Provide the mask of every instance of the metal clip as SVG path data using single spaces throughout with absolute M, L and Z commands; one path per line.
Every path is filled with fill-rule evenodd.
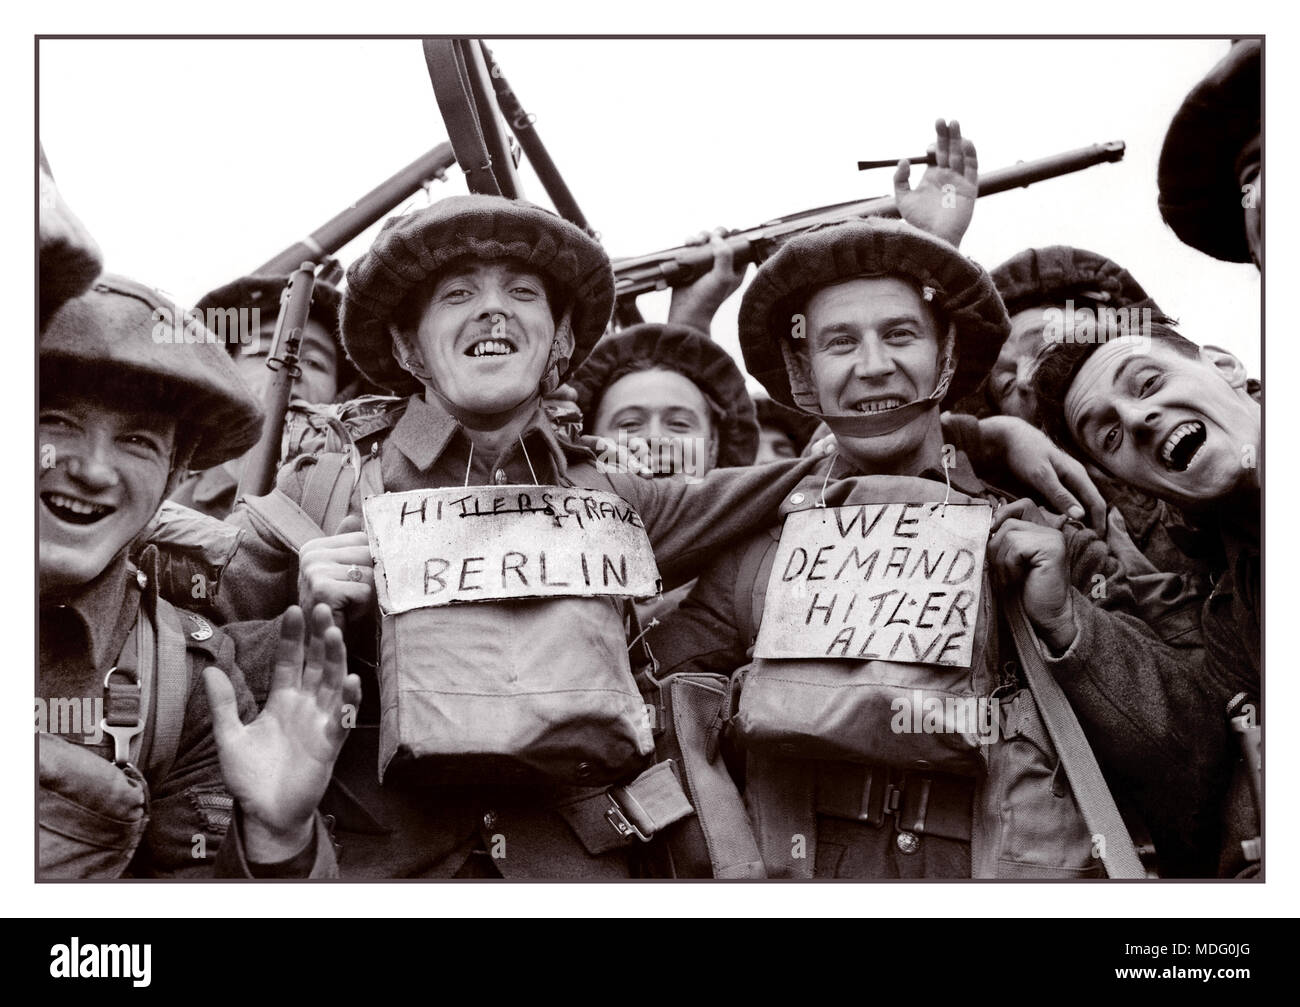
M 606 794 L 611 806 L 605 813 L 605 818 L 620 836 L 625 838 L 633 836 L 642 842 L 647 843 L 651 841 L 651 837 L 645 835 L 627 818 L 623 810 L 611 794 Z
M 112 737 L 114 741 L 114 761 L 117 766 L 124 766 L 130 764 L 130 744 L 132 739 L 143 732 L 145 725 L 145 711 L 139 707 L 138 697 L 136 720 L 135 724 L 109 724 L 109 717 L 114 715 L 113 710 L 118 704 L 114 703 L 109 684 L 112 677 L 115 673 L 131 676 L 132 672 L 114 666 L 106 675 L 104 681 L 104 700 L 105 716 L 101 719 L 100 728 L 103 733 Z M 129 679 L 134 686 L 139 697 L 139 680 L 133 677 Z

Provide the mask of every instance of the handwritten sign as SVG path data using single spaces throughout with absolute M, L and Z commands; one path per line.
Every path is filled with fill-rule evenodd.
M 763 658 L 848 658 L 970 667 L 992 511 L 988 506 L 927 503 L 891 503 L 797 511 L 787 517 L 773 562 L 755 654 Z
M 633 507 L 615 494 L 578 488 L 506 485 L 436 489 L 377 495 L 365 499 L 363 507 L 375 569 L 376 592 L 385 615 L 461 602 L 572 596 L 650 597 L 660 592 L 660 578 L 641 519 Z

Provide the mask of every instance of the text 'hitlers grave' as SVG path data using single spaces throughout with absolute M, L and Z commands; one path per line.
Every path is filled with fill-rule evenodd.
M 526 598 L 600 595 L 643 598 L 659 593 L 658 571 L 641 519 L 632 506 L 614 494 L 584 489 L 525 485 L 437 489 L 385 494 L 366 498 L 363 507 L 375 568 L 376 592 L 384 614 L 462 602 Z
M 764 658 L 845 658 L 970 666 L 974 627 L 980 603 L 984 561 L 992 514 L 988 506 L 927 503 L 892 503 L 797 511 L 787 517 L 773 563 L 755 655 Z

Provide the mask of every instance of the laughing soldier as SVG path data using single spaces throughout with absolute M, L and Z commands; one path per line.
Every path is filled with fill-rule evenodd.
M 957 614 L 916 602 L 884 609 L 891 623 L 916 629 L 888 652 L 866 630 L 890 626 L 862 612 L 887 592 L 869 545 L 807 571 L 807 589 L 784 600 L 800 626 L 859 626 L 850 652 L 844 627 L 819 657 L 772 652 L 748 665 L 764 618 L 782 619 L 770 595 L 798 569 L 797 554 L 777 569 L 777 528 L 725 555 L 699 581 L 688 600 L 650 636 L 664 672 L 736 673 L 739 707 L 730 719 L 745 756 L 746 800 L 766 869 L 774 875 L 857 877 L 1075 876 L 1099 870 L 1098 852 L 1069 802 L 1053 796 L 1051 764 L 1027 772 L 1025 739 L 1042 730 L 1017 674 L 1006 626 L 1005 603 L 1018 594 L 1043 654 L 1058 674 L 1089 681 L 1114 665 L 1099 688 L 1104 699 L 1120 703 L 1130 682 L 1177 678 L 1185 655 L 1166 649 L 1141 621 L 1104 611 L 1077 590 L 1101 587 L 1107 608 L 1135 608 L 1124 570 L 1095 535 L 1024 500 L 1012 503 L 977 477 L 965 456 L 944 446 L 939 404 L 971 391 L 990 368 L 1008 331 L 1008 317 L 988 274 L 946 242 L 903 223 L 873 219 L 820 229 L 791 240 L 760 268 L 741 305 L 740 334 L 747 367 L 777 402 L 821 418 L 834 432 L 834 450 L 782 505 L 782 515 L 818 509 L 882 504 L 995 506 L 988 556 L 1000 590 L 984 580 L 978 603 Z M 923 733 L 899 733 L 893 702 L 909 703 L 914 695 L 968 701 L 995 695 L 1016 715 L 1000 725 L 1016 739 L 990 744 L 941 721 Z M 973 640 L 968 672 L 925 645 L 937 626 L 967 633 Z M 864 570 L 878 596 L 860 599 L 855 625 L 844 602 Z M 1182 772 L 1177 739 L 1158 738 L 1165 771 Z M 807 556 L 838 556 L 833 534 L 821 549 L 807 542 Z M 899 549 L 881 549 L 886 581 Z
M 358 682 L 345 674 L 343 643 L 324 606 L 313 613 L 315 632 L 304 663 L 302 613 L 291 609 L 273 648 L 274 684 L 265 712 L 249 724 L 256 707 L 233 660 L 232 642 L 202 618 L 173 608 L 157 594 L 158 577 L 149 550 L 137 568 L 128 561 L 128 550 L 187 466 L 208 467 L 236 456 L 257 440 L 262 415 L 222 348 L 210 343 L 156 338 L 158 317 L 180 318 L 174 308 L 147 286 L 107 275 L 53 313 L 40 341 L 40 669 L 38 709 L 66 711 L 70 702 L 102 712 L 102 736 L 87 722 L 72 737 L 64 720 L 51 721 L 40 738 L 40 871 L 46 877 L 102 877 L 217 873 L 224 876 L 332 876 L 336 871 L 333 851 L 316 808 L 345 735 L 343 702 L 359 700 Z

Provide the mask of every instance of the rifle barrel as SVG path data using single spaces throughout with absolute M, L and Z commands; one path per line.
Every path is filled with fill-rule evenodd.
M 254 270 L 254 274 L 287 275 L 305 260 L 319 261 L 336 252 L 351 240 L 425 185 L 436 179 L 444 179 L 446 170 L 456 163 L 450 144 L 444 142 L 422 155 L 336 215 L 307 237 L 293 244 Z
M 898 217 L 895 198 L 890 195 L 841 203 L 799 212 L 743 231 L 734 231 L 725 238 L 738 264 L 756 261 L 773 241 L 807 230 L 817 225 L 870 216 Z M 689 283 L 712 267 L 712 252 L 708 245 L 686 245 L 641 256 L 615 259 L 616 292 L 619 298 L 633 297 L 652 290 Z M 1077 149 L 983 173 L 978 184 L 978 196 L 983 197 L 1085 169 L 1098 163 L 1121 161 L 1125 152 L 1124 141 L 1114 141 Z

